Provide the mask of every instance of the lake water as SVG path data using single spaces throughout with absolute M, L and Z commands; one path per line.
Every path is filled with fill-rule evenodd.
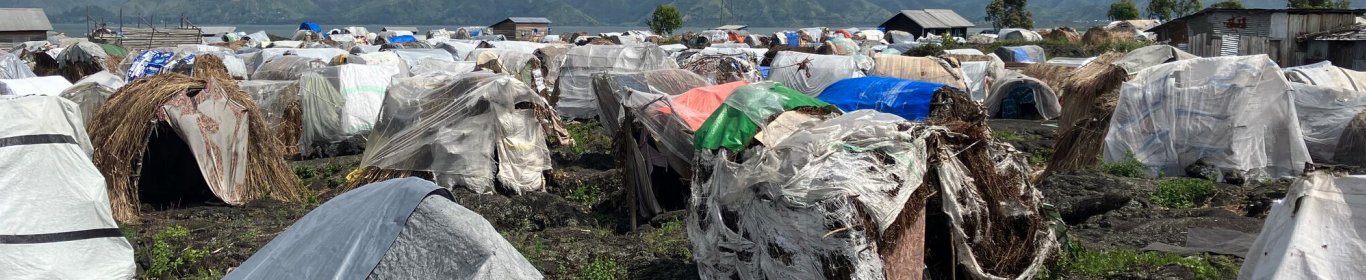
M 648 27 L 640 26 L 555 26 L 551 25 L 551 34 L 560 34 L 568 32 L 585 32 L 593 34 L 612 32 L 621 32 L 629 30 L 648 30 Z M 264 31 L 268 33 L 287 37 L 292 35 L 299 25 L 224 25 L 229 26 L 237 26 L 237 31 L 250 33 L 258 31 Z M 54 31 L 61 32 L 73 37 L 80 36 L 89 31 L 86 24 L 71 24 L 53 24 Z M 781 31 L 798 29 L 791 27 L 751 27 L 747 29 L 752 33 L 763 34 L 770 34 Z M 330 25 L 322 25 L 324 30 L 354 26 L 360 26 L 365 27 L 372 32 L 377 32 L 386 25 L 369 24 L 353 25 Z M 417 28 L 422 32 L 444 28 L 451 30 L 468 25 L 418 25 Z M 705 30 L 712 27 L 693 26 L 695 27 L 685 27 L 674 33 L 678 34 L 684 32 Z M 970 28 L 968 33 L 974 33 L 988 28 Z M 206 24 L 203 26 L 217 26 L 210 24 Z M 858 27 L 866 29 L 875 27 Z M 125 27 L 133 27 L 131 24 Z M 113 27 L 117 28 L 116 22 Z M 410 26 L 408 25 L 396 25 L 400 26 Z

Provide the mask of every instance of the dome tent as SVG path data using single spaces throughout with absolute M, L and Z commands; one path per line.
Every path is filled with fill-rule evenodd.
M 992 118 L 1011 119 L 1029 119 L 1046 120 L 1056 118 L 1061 115 L 1061 106 L 1054 90 L 1043 81 L 1017 73 L 1010 73 L 993 84 L 988 96 L 983 105 L 987 107 L 988 113 Z
M 431 182 L 415 178 L 401 178 L 370 184 L 335 197 L 307 214 L 231 272 L 224 279 L 255 279 L 263 277 L 281 279 L 540 279 L 542 275 L 480 215 L 454 202 L 450 193 Z
M 123 236 L 112 216 L 104 179 L 92 163 L 90 155 L 92 147 L 75 104 L 55 96 L 0 96 L 0 133 L 0 158 L 9 159 L 0 162 L 0 178 L 6 178 L 0 186 L 0 233 L 0 279 L 132 279 L 135 275 L 133 248 Z

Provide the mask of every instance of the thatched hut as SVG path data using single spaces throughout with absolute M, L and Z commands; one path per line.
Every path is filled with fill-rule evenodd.
M 1082 42 L 1087 45 L 1095 46 L 1113 43 L 1132 41 L 1136 39 L 1136 33 L 1128 32 L 1111 31 L 1103 27 L 1098 26 L 1088 29 L 1082 38 Z
M 87 42 L 82 42 L 66 48 L 58 55 L 54 59 L 57 63 L 58 73 L 69 81 L 74 83 L 89 75 L 103 71 L 113 69 L 117 66 L 121 58 L 108 56 L 103 47 L 98 44 Z
M 264 115 L 266 121 L 275 132 L 274 134 L 281 151 L 286 158 L 291 158 L 300 155 L 299 143 L 302 131 L 302 111 L 299 93 L 300 87 L 298 81 L 238 81 L 238 85 L 244 92 L 248 93 Z
M 1082 40 L 1081 36 L 1076 33 L 1076 31 L 1069 27 L 1061 27 L 1053 30 L 1044 35 L 1045 39 L 1049 40 L 1066 42 L 1072 44 L 1080 43 Z
M 225 86 L 223 80 L 194 78 L 178 74 L 164 74 L 136 80 L 113 94 L 88 125 L 94 148 L 94 162 L 108 182 L 115 218 L 126 223 L 136 223 L 140 206 L 146 204 L 162 207 L 217 200 L 234 206 L 265 197 L 296 202 L 300 197 L 298 181 L 284 161 L 267 124 L 249 96 L 234 86 Z
M 1061 90 L 1066 80 L 1073 75 L 1077 68 L 1062 65 L 1045 63 L 1035 63 L 1024 67 L 1020 72 L 1026 76 L 1031 77 L 1042 81 L 1055 91 L 1056 95 L 1061 98 L 1065 96 L 1065 92 Z

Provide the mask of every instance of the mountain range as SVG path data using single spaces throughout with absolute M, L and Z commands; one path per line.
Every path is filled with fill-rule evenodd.
M 113 21 L 121 11 L 127 21 L 142 18 L 174 19 L 184 15 L 196 23 L 211 24 L 290 24 L 305 21 L 345 24 L 488 25 L 510 16 L 547 17 L 559 26 L 642 26 L 656 5 L 673 4 L 682 11 L 687 26 L 710 26 L 735 23 L 773 27 L 832 26 L 875 26 L 903 9 L 951 9 L 968 19 L 985 26 L 985 7 L 990 0 L 720 0 L 493 0 L 478 1 L 458 0 L 61 0 L 0 0 L 0 7 L 43 7 L 53 22 L 83 22 L 88 12 L 93 18 Z M 1106 11 L 1113 0 L 1033 0 L 1028 5 L 1039 25 L 1058 25 L 1075 22 L 1104 20 Z M 1251 8 L 1279 8 L 1285 6 L 1285 0 L 1244 0 L 1245 6 Z M 1366 8 L 1364 1 L 1351 4 L 1355 8 Z M 1147 0 L 1138 0 L 1139 8 L 1146 5 Z

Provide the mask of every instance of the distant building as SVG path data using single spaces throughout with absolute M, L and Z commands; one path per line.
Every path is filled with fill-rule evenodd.
M 42 41 L 47 39 L 47 33 L 52 27 L 43 9 L 39 8 L 0 8 L 0 45 L 7 46 L 11 46 L 15 44 L 30 41 Z
M 1266 54 L 1283 67 L 1299 66 L 1324 59 L 1312 59 L 1306 35 L 1323 33 L 1350 27 L 1355 24 L 1359 15 L 1366 14 L 1366 10 L 1336 9 L 1207 9 L 1191 15 L 1172 20 L 1146 30 L 1155 34 L 1157 41 L 1164 42 L 1196 55 L 1206 57 L 1238 55 Z M 1351 63 L 1337 66 L 1352 67 Z M 1325 52 L 1320 55 L 1324 57 L 1330 55 Z
M 494 35 L 502 35 L 510 40 L 528 40 L 537 37 L 542 37 L 550 34 L 550 27 L 551 21 L 545 18 L 537 17 L 511 17 L 490 26 Z
M 725 25 L 713 29 L 713 30 L 730 31 L 737 31 L 746 30 L 748 26 L 746 25 Z
M 1366 24 L 1360 23 L 1335 30 L 1301 36 L 1299 39 L 1306 44 L 1304 63 L 1308 64 L 1326 60 L 1337 66 L 1360 71 L 1366 71 Z
M 951 10 L 939 9 L 926 9 L 924 10 L 903 10 L 890 19 L 881 24 L 880 28 L 886 31 L 903 31 L 911 34 L 918 38 L 923 37 L 927 34 L 941 35 L 946 33 L 956 37 L 967 37 L 967 29 L 976 25 Z

